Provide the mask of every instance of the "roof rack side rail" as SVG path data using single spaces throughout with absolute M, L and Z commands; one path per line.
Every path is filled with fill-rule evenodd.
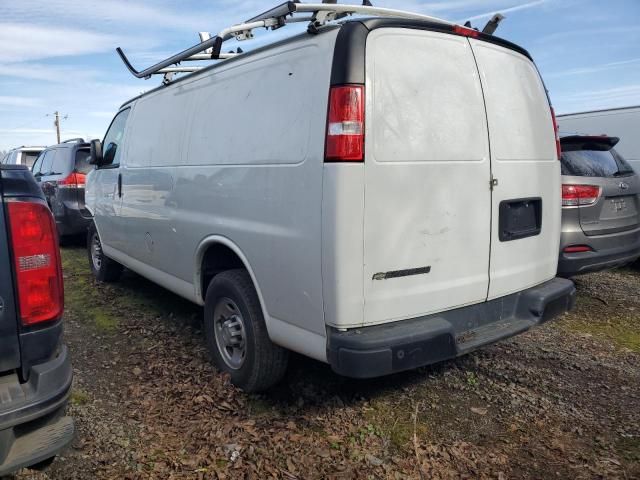
M 308 32 L 314 33 L 325 24 L 353 14 L 363 14 L 419 20 L 451 25 L 452 23 L 436 17 L 394 9 L 373 7 L 368 0 L 364 0 L 361 5 L 336 4 L 337 0 L 327 0 L 327 3 L 303 3 L 296 0 L 285 2 L 241 24 L 231 26 L 221 31 L 214 37 L 210 37 L 207 32 L 199 32 L 201 42 L 152 66 L 140 71 L 134 68 L 121 48 L 115 49 L 127 68 L 135 77 L 148 79 L 154 74 L 170 74 L 197 71 L 189 67 L 183 68 L 179 66 L 180 62 L 188 60 L 223 60 L 238 55 L 242 51 L 225 53 L 221 53 L 222 43 L 232 38 L 241 41 L 253 38 L 253 30 L 257 28 L 263 28 L 275 30 L 291 23 L 309 21 Z M 296 15 L 304 12 L 309 15 Z
M 73 138 L 65 140 L 62 142 L 60 143 L 85 143 L 87 142 L 83 139 L 85 138 L 78 137 L 77 138 Z
M 269 19 L 236 25 L 227 28 L 223 30 L 217 35 L 195 45 L 156 64 L 144 70 L 140 71 L 136 70 L 131 64 L 121 48 L 118 47 L 116 50 L 122 60 L 133 75 L 138 78 L 147 78 L 156 73 L 165 73 L 159 71 L 175 64 L 179 64 L 181 61 L 186 60 L 190 57 L 211 48 L 212 52 L 209 58 L 213 60 L 221 59 L 221 50 L 223 42 L 233 37 L 242 38 L 251 38 L 249 35 L 252 29 L 263 27 L 268 28 L 276 24 L 274 19 Z
M 191 47 L 148 68 L 141 71 L 136 70 L 131 64 L 122 49 L 119 46 L 116 50 L 125 65 L 132 74 L 138 78 L 147 78 L 162 69 L 178 63 L 186 58 L 199 53 L 209 48 L 212 48 L 211 58 L 215 58 L 220 52 L 222 41 L 220 37 L 216 36 L 211 38 Z

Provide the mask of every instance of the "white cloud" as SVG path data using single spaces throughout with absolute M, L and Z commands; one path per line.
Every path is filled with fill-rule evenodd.
M 632 84 L 616 87 L 591 90 L 554 96 L 554 101 L 562 107 L 558 109 L 558 113 L 567 113 L 576 111 L 580 111 L 640 105 L 640 84 Z
M 0 76 L 12 77 L 30 80 L 37 80 L 58 83 L 64 83 L 71 79 L 76 82 L 79 81 L 84 81 L 98 77 L 100 73 L 99 71 L 85 68 L 79 68 L 76 66 L 54 66 L 37 63 L 11 63 L 7 64 L 0 64 Z
M 87 114 L 90 116 L 96 118 L 104 118 L 109 119 L 113 118 L 116 112 L 114 111 L 92 111 Z
M 575 68 L 557 72 L 546 74 L 544 78 L 556 78 L 575 75 L 585 75 L 609 70 L 617 68 L 624 68 L 634 64 L 640 63 L 640 58 L 619 61 L 579 68 Z
M 0 23 L 0 58 L 5 62 L 20 62 L 37 59 L 102 52 L 113 49 L 117 42 L 117 38 L 111 35 L 95 33 L 90 31 L 51 27 L 44 27 L 27 24 L 11 23 Z
M 27 18 L 34 23 L 48 23 L 57 18 L 67 25 L 74 22 L 79 25 L 89 25 L 93 28 L 105 31 L 115 28 L 120 29 L 134 25 L 166 29 L 179 29 L 183 28 L 194 29 L 202 28 L 210 21 L 211 15 L 197 15 L 186 13 L 180 9 L 165 8 L 160 2 L 150 2 L 145 4 L 140 2 L 124 0 L 85 0 L 81 2 L 74 0 L 18 0 L 12 2 L 10 9 L 3 13 L 3 17 L 16 20 Z M 78 13 L 73 16 L 72 12 Z
M 472 16 L 460 21 L 460 22 L 468 20 L 470 21 L 480 19 L 487 17 L 490 17 L 496 13 L 500 13 L 504 14 L 537 7 L 548 2 L 550 0 L 536 0 L 509 7 L 503 8 L 495 8 L 494 10 L 488 11 L 484 13 Z
M 11 96 L 0 96 L 0 106 L 17 107 L 36 107 L 41 105 L 42 103 L 41 99 L 29 97 Z

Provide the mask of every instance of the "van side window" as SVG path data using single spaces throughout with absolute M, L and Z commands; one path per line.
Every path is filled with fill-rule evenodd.
M 32 173 L 33 175 L 37 175 L 39 174 L 41 169 L 42 163 L 45 153 L 43 150 L 37 158 L 32 168 Z
M 55 156 L 55 150 L 47 150 L 44 155 L 40 172 L 41 175 L 49 175 L 51 172 L 52 165 L 54 156 Z
M 126 109 L 116 115 L 109 128 L 102 143 L 103 149 L 103 159 L 102 166 L 115 166 L 119 165 L 119 160 L 122 147 L 122 140 L 124 135 L 126 123 L 130 110 L 131 109 Z
M 53 161 L 51 169 L 51 175 L 62 175 L 70 172 L 70 168 L 68 155 L 64 154 L 69 150 L 67 149 L 63 149 L 58 151 Z

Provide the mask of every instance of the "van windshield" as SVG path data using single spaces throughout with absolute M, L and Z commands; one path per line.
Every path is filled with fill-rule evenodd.
M 590 177 L 599 177 L 608 178 L 632 175 L 634 174 L 632 167 L 614 149 L 606 150 L 572 149 L 570 145 L 562 145 L 561 170 L 563 175 Z

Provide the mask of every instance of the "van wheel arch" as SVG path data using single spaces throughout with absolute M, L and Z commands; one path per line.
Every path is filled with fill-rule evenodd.
M 196 260 L 197 270 L 194 284 L 198 290 L 195 297 L 204 305 L 205 298 L 208 286 L 212 279 L 218 274 L 228 270 L 239 269 L 243 269 L 247 271 L 251 279 L 259 299 L 260 304 L 267 328 L 269 331 L 269 318 L 260 287 L 248 260 L 239 247 L 225 237 L 214 237 L 210 237 L 202 241 L 197 251 Z

